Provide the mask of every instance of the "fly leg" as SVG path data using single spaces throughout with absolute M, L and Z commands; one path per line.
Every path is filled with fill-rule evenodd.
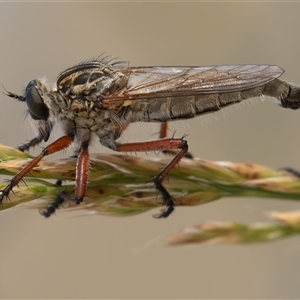
M 52 123 L 50 121 L 38 120 L 35 124 L 38 130 L 38 135 L 27 143 L 24 144 L 18 147 L 19 150 L 23 152 L 28 150 L 39 144 L 43 141 L 47 142 L 46 141 L 48 140 L 53 127 Z
M 167 122 L 163 122 L 160 124 L 160 128 L 159 137 L 161 139 L 166 138 L 167 136 L 168 123 Z
M 88 146 L 89 146 L 88 142 L 86 142 L 81 145 L 80 151 L 78 155 L 76 167 L 76 184 L 75 199 L 75 203 L 78 204 L 82 202 L 84 197 L 87 185 L 88 174 L 89 164 L 89 157 Z
M 38 135 L 38 136 L 30 140 L 29 142 L 22 145 L 18 147 L 19 150 L 23 152 L 28 151 L 29 149 L 34 147 L 35 146 L 39 144 L 43 141 L 43 137 L 40 135 Z
M 287 167 L 285 168 L 283 168 L 279 169 L 285 171 L 298 178 L 300 178 L 300 171 L 293 168 Z
M 50 217 L 60 206 L 63 206 L 63 204 L 66 200 L 67 201 L 73 202 L 71 198 L 70 197 L 67 192 L 63 191 L 57 196 L 57 197 L 53 203 L 48 207 L 46 209 L 40 210 L 40 214 L 44 216 L 46 218 Z
M 9 194 L 12 190 L 14 186 L 18 185 L 19 182 L 41 161 L 43 157 L 54 153 L 64 149 L 68 147 L 72 142 L 73 140 L 73 136 L 66 135 L 56 140 L 56 141 L 44 148 L 42 152 L 30 162 L 18 173 L 11 179 L 9 184 L 2 190 L 0 192 L 0 204 L 6 195 L 7 198 Z
M 161 139 L 167 138 L 168 123 L 166 122 L 162 122 L 160 126 L 159 137 Z M 174 150 L 171 149 L 167 150 L 163 150 L 162 152 L 167 155 L 175 156 L 177 153 L 177 151 L 173 149 Z M 189 159 L 193 159 L 193 155 L 189 152 L 185 152 L 187 153 L 184 156 L 184 157 Z
M 127 152 L 135 152 L 142 151 L 140 152 L 155 151 L 165 151 L 179 149 L 177 153 L 169 163 L 165 167 L 154 179 L 154 183 L 157 189 L 161 194 L 163 198 L 163 202 L 166 206 L 160 214 L 154 215 L 155 218 L 166 218 L 171 214 L 174 209 L 174 202 L 169 192 L 163 187 L 162 183 L 164 179 L 186 154 L 188 150 L 188 146 L 187 141 L 183 139 L 173 138 L 164 139 L 142 142 L 121 144 L 117 145 L 116 151 Z
M 78 204 L 82 202 L 86 191 L 88 175 L 89 163 L 89 154 L 88 149 L 89 143 L 87 142 L 83 142 L 79 150 L 79 154 L 77 155 L 76 172 L 76 182 L 75 197 L 71 197 L 67 192 L 63 191 L 59 194 L 52 204 L 46 208 L 40 211 L 41 215 L 47 218 L 54 214 L 57 209 L 62 206 L 64 202 L 68 202 L 72 204 Z

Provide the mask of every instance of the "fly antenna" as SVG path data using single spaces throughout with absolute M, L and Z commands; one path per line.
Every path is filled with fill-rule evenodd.
M 3 85 L 2 86 L 5 91 L 6 92 L 2 92 L 3 94 L 12 98 L 19 99 L 17 100 L 21 101 L 25 102 L 25 97 L 23 96 L 18 95 L 14 93 L 7 91 Z

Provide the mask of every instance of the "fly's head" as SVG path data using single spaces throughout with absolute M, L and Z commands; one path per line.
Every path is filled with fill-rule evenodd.
M 25 91 L 25 99 L 28 109 L 30 116 L 35 120 L 44 120 L 44 121 L 48 120 L 49 116 L 49 109 L 46 103 L 45 102 L 44 98 L 47 91 L 46 86 L 39 81 L 37 80 L 33 80 L 28 83 L 28 84 Z
M 15 94 L 11 92 L 6 91 L 5 95 L 19 100 L 20 101 L 25 102 L 28 108 L 28 112 L 34 121 L 35 120 L 47 121 L 49 118 L 50 110 L 45 100 L 47 94 L 49 93 L 46 85 L 38 80 L 31 80 L 27 85 L 23 96 Z
M 4 94 L 10 97 L 26 103 L 28 110 L 28 115 L 32 118 L 31 124 L 33 127 L 33 129 L 37 131 L 37 136 L 29 142 L 19 147 L 19 150 L 26 151 L 38 144 L 43 140 L 47 141 L 49 137 L 53 127 L 53 122 L 50 120 L 53 119 L 53 113 L 54 109 L 53 105 L 50 106 L 51 102 L 50 95 L 54 95 L 54 91 L 49 91 L 46 84 L 45 84 L 44 80 L 33 80 L 28 83 L 24 93 L 22 96 L 11 92 L 6 91 Z

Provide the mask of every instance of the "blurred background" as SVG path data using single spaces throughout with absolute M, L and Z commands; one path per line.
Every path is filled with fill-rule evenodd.
M 158 209 L 134 217 L 118 218 L 97 215 L 78 217 L 76 213 L 59 212 L 47 221 L 37 211 L 18 207 L 0 213 L 1 254 L 0 259 L 0 298 L 258 298 L 300 298 L 299 276 L 300 272 L 300 241 L 298 237 L 265 244 L 243 245 L 208 245 L 181 247 L 169 247 L 160 243 L 163 238 L 185 226 L 211 220 L 245 222 L 266 221 L 263 217 L 250 209 L 287 211 L 298 209 L 299 204 L 291 201 L 250 198 L 226 198 L 203 206 L 180 208 L 167 220 L 156 220 L 151 217 Z M 30 80 L 46 75 L 50 82 L 54 82 L 59 73 L 79 62 L 103 53 L 129 62 L 130 66 L 160 65 L 277 64 L 286 71 L 282 78 L 300 86 L 300 37 L 300 3 L 102 3 L 4 3 L 0 5 L 0 84 L 10 91 L 20 94 Z M 211 160 L 259 163 L 274 168 L 290 166 L 300 169 L 300 144 L 297 137 L 300 111 L 283 110 L 273 101 L 257 99 L 206 116 L 171 124 L 171 135 L 176 129 L 176 137 L 187 133 L 190 150 L 195 156 Z M 25 118 L 25 105 L 2 94 L 0 98 L 0 142 L 15 147 L 32 138 L 33 134 Z M 133 124 L 121 139 L 126 142 L 153 138 L 158 129 L 156 124 Z M 90 152 L 109 152 L 95 141 Z M 37 147 L 30 154 L 38 154 L 42 147 Z

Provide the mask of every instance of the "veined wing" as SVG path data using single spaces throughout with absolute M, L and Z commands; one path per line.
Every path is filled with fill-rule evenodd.
M 134 67 L 120 70 L 128 79 L 127 86 L 118 96 L 111 95 L 104 98 L 119 100 L 123 98 L 135 99 L 152 98 L 172 96 L 229 92 L 247 89 L 263 85 L 279 77 L 285 71 L 276 65 L 221 65 L 219 66 L 193 67 Z

